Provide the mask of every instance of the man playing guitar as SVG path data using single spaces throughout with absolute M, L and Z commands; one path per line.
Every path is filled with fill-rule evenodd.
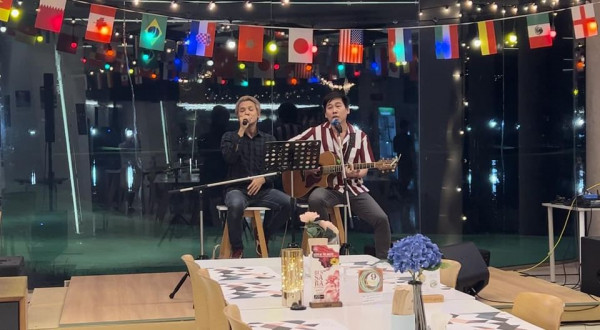
M 367 175 L 368 169 L 354 169 L 352 164 L 373 163 L 373 155 L 367 135 L 362 131 L 355 128 L 346 121 L 349 111 L 349 100 L 342 92 L 331 92 L 323 99 L 324 114 L 327 122 L 308 129 L 289 141 L 304 140 L 321 140 L 321 153 L 331 152 L 339 157 L 343 155 L 344 164 L 347 164 L 346 173 L 348 180 L 349 197 L 352 213 L 369 223 L 374 229 L 376 257 L 382 259 L 387 259 L 387 253 L 390 247 L 391 237 L 389 222 L 387 215 L 369 193 L 368 189 L 363 183 L 363 178 Z M 341 172 L 333 177 L 328 188 L 319 187 L 313 190 L 308 197 L 309 210 L 317 212 L 321 219 L 328 219 L 327 209 L 337 204 L 346 204 L 345 191 Z M 338 141 L 342 142 L 342 149 Z

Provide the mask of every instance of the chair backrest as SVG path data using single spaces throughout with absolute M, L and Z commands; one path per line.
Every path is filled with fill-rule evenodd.
M 529 292 L 522 292 L 516 296 L 511 313 L 516 316 L 530 323 L 547 330 L 558 330 L 560 326 L 561 317 L 564 311 L 564 301 L 555 296 L 543 293 Z
M 190 254 L 180 257 L 186 264 L 192 285 L 194 307 L 196 328 L 199 330 L 229 330 L 229 326 L 227 320 L 224 315 L 222 310 L 226 303 L 223 293 L 219 284 L 215 281 L 211 279 L 207 270 L 202 268 L 195 262 L 193 257 Z
M 457 281 L 459 272 L 462 266 L 461 266 L 460 262 L 454 260 L 446 259 L 442 259 L 442 265 L 440 269 L 440 282 L 446 286 L 447 286 L 455 289 Z
M 231 327 L 231 330 L 251 330 L 251 327 L 246 323 L 241 320 L 241 316 L 239 308 L 237 305 L 233 304 L 234 305 L 228 305 L 224 307 L 223 312 L 227 318 Z
M 203 309 L 202 316 L 200 319 L 196 318 L 196 324 L 201 323 L 200 329 L 221 330 L 229 330 L 229 323 L 223 312 L 223 309 L 227 304 L 222 291 L 221 287 L 218 282 L 209 278 L 208 276 L 203 275 L 200 270 L 195 273 L 198 278 L 199 285 L 201 289 L 199 293 L 201 296 L 197 298 L 202 299 L 202 305 L 196 305 L 196 294 L 194 291 L 194 298 L 195 310 Z

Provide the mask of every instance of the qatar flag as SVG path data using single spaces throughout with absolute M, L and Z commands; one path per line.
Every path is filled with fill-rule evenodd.
M 313 43 L 313 29 L 289 28 L 289 50 L 288 52 L 289 56 L 288 61 L 291 63 L 313 63 L 313 55 L 312 51 Z
M 63 20 L 65 6 L 66 4 L 66 0 L 41 0 L 39 6 L 35 24 L 35 28 L 46 30 L 57 33 L 60 32 Z

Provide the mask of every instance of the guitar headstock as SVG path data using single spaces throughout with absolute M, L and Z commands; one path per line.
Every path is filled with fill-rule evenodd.
M 376 162 L 375 164 L 375 168 L 376 168 L 384 173 L 387 172 L 391 172 L 395 171 L 398 163 L 398 158 L 397 156 L 391 159 L 382 159 Z

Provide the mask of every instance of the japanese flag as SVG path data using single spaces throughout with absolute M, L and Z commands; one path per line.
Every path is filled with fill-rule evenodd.
M 289 57 L 288 61 L 291 63 L 313 63 L 313 55 L 312 51 L 313 43 L 313 30 L 309 29 L 291 28 L 289 31 L 289 52 L 288 50 Z

